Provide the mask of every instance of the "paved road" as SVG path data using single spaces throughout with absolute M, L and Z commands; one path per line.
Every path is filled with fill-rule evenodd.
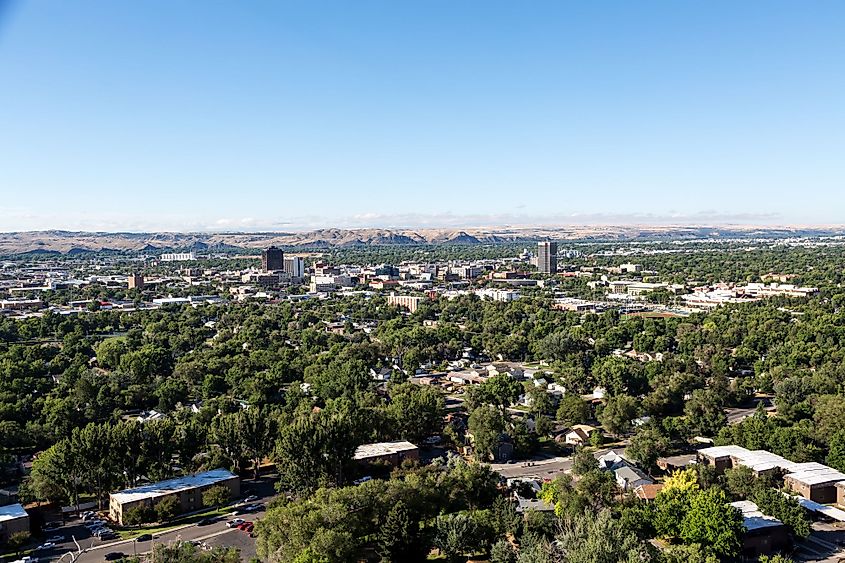
M 763 398 L 761 399 L 756 399 L 753 406 L 738 408 L 726 408 L 725 411 L 729 424 L 737 424 L 746 418 L 753 415 L 757 410 L 756 401 L 763 401 L 765 411 L 772 412 L 776 410 L 768 398 Z
M 206 526 L 191 525 L 187 527 L 156 535 L 152 541 L 142 542 L 137 542 L 130 540 L 100 543 L 82 554 L 76 561 L 80 563 L 99 563 L 104 561 L 104 555 L 109 552 L 120 551 L 130 556 L 150 552 L 153 548 L 153 544 L 170 543 L 176 543 L 180 541 L 202 541 L 214 546 L 234 546 L 242 549 L 242 557 L 246 560 L 255 555 L 254 540 L 243 531 L 227 528 L 225 523 L 228 518 Z M 254 514 L 238 516 L 251 521 L 256 521 L 266 514 L 262 511 Z M 244 548 L 251 552 L 244 552 Z
M 796 561 L 824 563 L 840 563 L 845 561 L 845 523 L 833 523 L 815 522 L 812 526 L 811 535 L 805 540 L 797 543 L 794 557 Z
M 532 460 L 519 461 L 508 464 L 491 464 L 491 468 L 506 478 L 518 478 L 553 479 L 562 474 L 567 472 L 571 469 L 573 461 L 571 457 L 562 457 L 561 456 L 546 458 L 536 458 Z M 597 459 L 612 449 L 602 449 L 593 453 Z M 624 449 L 624 447 L 615 448 L 620 454 Z

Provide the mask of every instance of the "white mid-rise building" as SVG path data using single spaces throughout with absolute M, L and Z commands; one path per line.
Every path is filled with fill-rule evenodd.
M 195 252 L 187 252 L 185 253 L 168 253 L 162 254 L 160 259 L 164 262 L 187 261 L 192 261 L 196 260 Z

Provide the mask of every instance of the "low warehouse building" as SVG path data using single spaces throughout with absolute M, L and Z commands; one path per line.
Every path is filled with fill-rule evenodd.
M 789 489 L 809 500 L 823 504 L 837 503 L 837 484 L 845 480 L 845 474 L 825 466 L 808 469 L 804 469 L 786 475 L 784 479 Z
M 739 501 L 730 504 L 741 511 L 745 530 L 743 537 L 742 554 L 747 557 L 756 557 L 762 554 L 768 554 L 779 551 L 785 551 L 791 549 L 792 541 L 788 528 L 778 519 L 763 514 L 755 503 L 750 501 Z
M 738 446 L 730 445 L 724 446 L 716 446 L 702 449 L 698 451 L 698 459 L 699 463 L 713 467 L 719 473 L 723 472 L 727 469 L 732 468 L 736 457 L 745 455 L 749 453 L 748 449 Z
M 382 461 L 398 467 L 405 459 L 419 460 L 419 448 L 412 443 L 405 441 L 390 442 L 376 443 L 362 445 L 357 448 L 353 457 L 353 460 L 364 463 L 370 463 Z
M 845 480 L 836 484 L 837 494 L 837 504 L 842 507 L 845 507 Z
M 5 543 L 13 534 L 21 532 L 30 533 L 30 522 L 28 514 L 21 504 L 11 504 L 13 505 L 0 506 L 0 543 Z
M 231 497 L 236 497 L 240 495 L 240 478 L 224 468 L 206 472 L 163 481 L 111 494 L 109 506 L 111 519 L 121 525 L 127 510 L 143 506 L 152 507 L 166 497 L 174 497 L 181 512 L 191 512 L 203 508 L 202 493 L 211 487 L 217 485 L 221 485 L 229 488 Z

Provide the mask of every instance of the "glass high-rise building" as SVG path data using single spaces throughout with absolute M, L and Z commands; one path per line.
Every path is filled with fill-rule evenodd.
M 280 271 L 284 269 L 284 254 L 282 250 L 274 246 L 272 246 L 262 252 L 262 268 L 264 272 L 276 271 Z
M 538 242 L 537 263 L 538 272 L 549 274 L 553 274 L 557 272 L 557 254 L 558 250 L 556 242 Z

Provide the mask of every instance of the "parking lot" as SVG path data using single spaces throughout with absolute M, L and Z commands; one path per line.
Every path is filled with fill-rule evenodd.
M 138 542 L 133 539 L 125 540 L 118 539 L 104 540 L 94 537 L 81 518 L 74 518 L 55 530 L 46 530 L 41 543 L 50 539 L 54 540 L 55 545 L 32 554 L 41 561 L 55 561 L 64 555 L 67 562 L 70 558 L 69 552 L 83 551 L 76 560 L 80 563 L 103 562 L 107 553 L 120 552 L 128 556 L 139 555 L 151 551 L 154 544 L 187 541 L 201 542 L 213 547 L 235 547 L 241 550 L 242 557 L 247 560 L 255 556 L 255 541 L 247 532 L 226 527 L 226 521 L 234 517 L 233 513 L 223 517 L 217 517 L 214 522 L 203 525 L 199 525 L 194 521 L 163 532 L 155 533 L 151 540 Z M 275 496 L 272 479 L 264 478 L 257 481 L 243 481 L 244 490 L 257 497 L 256 503 L 266 503 Z M 259 519 L 265 515 L 265 508 L 256 512 L 238 517 L 252 521 Z

